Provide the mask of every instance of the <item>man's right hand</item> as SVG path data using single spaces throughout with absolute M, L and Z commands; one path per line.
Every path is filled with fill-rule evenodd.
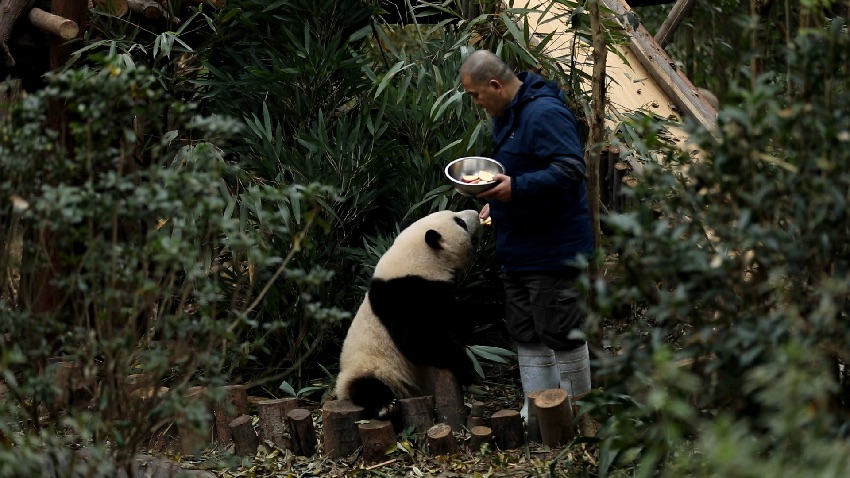
M 490 206 L 489 204 L 485 204 L 479 213 L 479 220 L 484 221 L 488 219 L 490 215 Z

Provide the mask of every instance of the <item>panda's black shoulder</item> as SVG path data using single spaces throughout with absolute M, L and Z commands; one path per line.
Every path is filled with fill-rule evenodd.
M 399 277 L 387 278 L 373 278 L 370 283 L 370 296 L 374 296 L 375 293 L 381 294 L 387 291 L 391 291 L 398 294 L 407 295 L 416 295 L 422 297 L 426 297 L 430 294 L 445 294 L 450 293 L 453 289 L 454 285 L 451 281 L 437 280 L 427 278 L 427 277 L 412 274 Z

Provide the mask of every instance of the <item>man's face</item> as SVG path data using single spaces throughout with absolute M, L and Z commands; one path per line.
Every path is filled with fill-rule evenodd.
M 468 75 L 462 76 L 462 83 L 465 90 L 475 104 L 479 105 L 485 109 L 489 115 L 496 117 L 500 116 L 511 101 L 511 98 L 504 99 L 505 91 L 503 86 L 499 81 L 492 79 L 486 83 L 474 83 Z

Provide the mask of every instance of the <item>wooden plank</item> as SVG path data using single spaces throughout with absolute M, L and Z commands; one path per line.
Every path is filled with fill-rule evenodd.
M 710 131 L 716 131 L 716 110 L 700 96 L 698 90 L 685 75 L 676 68 L 674 63 L 646 29 L 643 25 L 639 24 L 634 29 L 626 18 L 635 16 L 624 0 L 601 0 L 602 4 L 621 17 L 619 21 L 631 38 L 630 43 L 631 50 L 657 83 L 682 114 L 691 117 Z

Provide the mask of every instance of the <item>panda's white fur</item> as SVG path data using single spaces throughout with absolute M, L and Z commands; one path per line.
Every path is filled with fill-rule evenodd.
M 373 390 L 383 388 L 374 379 L 391 390 L 393 400 L 429 394 L 431 366 L 461 369 L 467 365 L 454 362 L 466 360 L 464 350 L 454 340 L 450 330 L 430 330 L 428 322 L 433 322 L 434 328 L 450 327 L 467 312 L 461 308 L 455 310 L 455 302 L 446 296 L 458 272 L 467 267 L 473 256 L 473 237 L 479 228 L 478 213 L 472 209 L 460 212 L 442 211 L 433 213 L 413 223 L 402 231 L 376 265 L 370 287 L 350 326 L 341 352 L 339 373 L 336 385 L 336 397 L 341 400 L 350 399 L 367 408 L 367 414 L 382 415 L 390 398 Z M 401 339 L 401 343 L 394 339 L 392 334 Z M 352 391 L 359 386 L 359 394 Z

